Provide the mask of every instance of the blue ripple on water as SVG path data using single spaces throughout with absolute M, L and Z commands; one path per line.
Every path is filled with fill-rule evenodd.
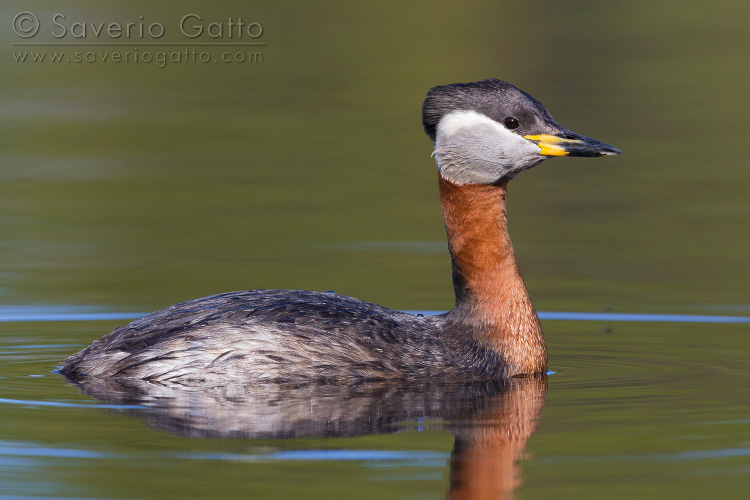
M 750 324 L 750 316 L 727 316 L 703 315 L 657 314 L 621 313 L 601 312 L 603 313 L 583 312 L 563 312 L 541 311 L 537 313 L 541 320 L 587 321 L 610 322 L 676 322 L 699 323 L 745 323 Z M 431 315 L 441 314 L 446 311 L 406 311 L 414 314 Z
M 93 451 L 89 450 L 65 448 L 55 448 L 43 446 L 25 442 L 0 441 L 0 456 L 40 457 L 57 458 L 79 458 L 96 459 L 117 457 L 116 454 Z
M 88 403 L 71 403 L 55 401 L 43 401 L 0 398 L 0 404 L 11 404 L 37 407 L 41 406 L 67 408 L 88 408 L 111 409 L 142 409 L 147 407 L 140 405 L 127 405 Z
M 740 316 L 687 315 L 671 314 L 649 314 L 627 313 L 608 313 L 568 312 L 539 312 L 538 314 L 540 319 L 549 320 L 568 320 L 591 321 L 615 321 L 638 322 L 677 322 L 700 323 L 750 323 L 750 317 Z
M 79 306 L 0 306 L 0 322 L 35 322 L 58 321 L 90 321 L 131 320 L 143 317 L 145 313 L 108 312 L 101 307 Z M 545 320 L 587 321 L 610 322 L 665 322 L 750 324 L 750 316 L 696 315 L 672 314 L 655 314 L 596 312 L 568 312 L 542 311 L 538 313 L 540 319 Z M 405 311 L 414 314 L 432 315 L 444 313 L 446 311 Z
M 180 458 L 202 460 L 237 461 L 408 461 L 412 462 L 423 461 L 431 465 L 439 461 L 443 466 L 451 454 L 446 453 L 426 451 L 374 450 L 340 449 L 314 450 L 285 450 L 255 455 L 228 453 L 199 453 L 181 454 Z

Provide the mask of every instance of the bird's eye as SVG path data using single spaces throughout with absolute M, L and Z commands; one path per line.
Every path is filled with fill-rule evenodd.
M 514 117 L 506 117 L 503 122 L 507 129 L 515 129 L 519 127 L 519 123 L 517 119 Z

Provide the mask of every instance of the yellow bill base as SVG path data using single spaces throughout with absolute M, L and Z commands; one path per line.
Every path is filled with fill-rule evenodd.
M 561 144 L 581 143 L 583 141 L 577 140 L 567 139 L 556 136 L 545 134 L 540 135 L 529 135 L 523 136 L 527 139 L 536 142 L 540 149 L 542 155 L 549 156 L 565 156 L 569 154 Z

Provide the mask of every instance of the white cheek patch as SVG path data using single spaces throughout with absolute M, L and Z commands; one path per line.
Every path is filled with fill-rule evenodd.
M 465 129 L 484 128 L 488 127 L 492 129 L 493 133 L 497 133 L 500 137 L 499 139 L 504 142 L 514 140 L 520 137 L 490 118 L 483 114 L 473 111 L 453 111 L 442 118 L 438 124 L 436 136 L 436 142 L 440 140 L 441 136 L 445 139 L 455 135 Z
M 540 157 L 540 148 L 535 144 L 510 130 L 483 114 L 469 110 L 451 112 L 443 117 L 437 125 L 434 155 L 439 169 L 443 176 L 457 184 L 476 183 L 492 183 L 503 177 L 512 177 L 522 170 L 538 164 L 544 157 Z

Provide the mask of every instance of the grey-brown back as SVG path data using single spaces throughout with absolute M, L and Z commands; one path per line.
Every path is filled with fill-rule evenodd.
M 467 379 L 502 377 L 499 357 L 474 341 L 469 328 L 453 322 L 449 315 L 424 316 L 395 311 L 372 303 L 336 294 L 295 290 L 252 290 L 221 294 L 180 303 L 158 311 L 115 330 L 66 361 L 59 371 L 70 378 L 90 377 L 135 378 L 153 381 L 200 385 L 276 381 L 300 382 L 351 379 L 369 380 L 436 376 Z

